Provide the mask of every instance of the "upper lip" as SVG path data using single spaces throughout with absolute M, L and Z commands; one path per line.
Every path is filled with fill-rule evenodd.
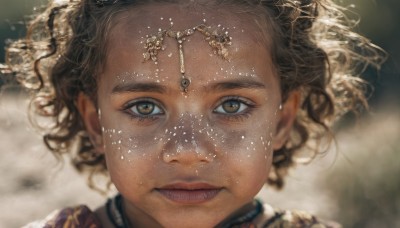
M 177 182 L 179 183 L 174 183 L 165 185 L 157 189 L 170 190 L 204 190 L 219 189 L 222 187 L 215 186 L 207 183 L 201 182 Z

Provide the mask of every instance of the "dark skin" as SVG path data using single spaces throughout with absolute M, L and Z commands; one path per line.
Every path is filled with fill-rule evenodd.
M 250 15 L 246 20 L 240 20 L 228 10 L 208 9 L 205 17 L 199 10 L 183 8 L 173 4 L 147 5 L 121 12 L 115 20 L 115 25 L 109 35 L 107 60 L 99 80 L 97 109 L 91 100 L 83 94 L 79 96 L 78 105 L 88 132 L 98 152 L 104 153 L 112 181 L 123 197 L 123 206 L 132 227 L 213 227 L 232 215 L 244 213 L 252 209 L 252 200 L 267 180 L 272 161 L 272 153 L 283 146 L 287 139 L 296 114 L 300 97 L 298 92 L 292 92 L 282 105 L 279 81 L 272 63 L 268 45 L 261 45 L 251 31 L 257 30 Z M 230 34 L 233 38 L 229 62 L 214 54 L 202 34 L 194 33 L 184 44 L 186 73 L 192 82 L 185 94 L 180 87 L 179 57 L 176 40 L 164 39 L 165 49 L 159 53 L 157 65 L 151 61 L 143 61 L 143 36 L 157 33 L 157 28 L 169 28 L 171 22 L 166 18 L 172 18 L 174 30 L 183 30 L 204 23 L 204 19 L 211 25 L 222 24 L 231 29 Z M 112 227 L 102 207 L 95 212 L 105 227 Z M 146 17 L 146 22 L 135 23 Z M 259 221 L 267 218 L 260 216 Z

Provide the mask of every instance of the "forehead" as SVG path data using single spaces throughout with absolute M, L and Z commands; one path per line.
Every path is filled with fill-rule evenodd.
M 160 30 L 171 29 L 177 31 L 181 31 L 202 24 L 209 26 L 213 29 L 228 32 L 236 40 L 259 45 L 267 46 L 268 40 L 267 34 L 262 31 L 262 23 L 253 16 L 241 10 L 236 6 L 221 5 L 221 6 L 191 4 L 188 0 L 188 4 L 164 3 L 153 3 L 131 7 L 120 13 L 114 18 L 113 28 L 111 28 L 110 37 L 111 43 L 114 37 L 118 35 L 118 39 L 125 35 L 129 39 L 142 39 L 147 35 L 151 35 L 155 34 Z
M 169 3 L 152 3 L 146 5 L 134 6 L 118 13 L 113 20 L 107 43 L 108 53 L 104 72 L 107 77 L 111 76 L 116 80 L 115 76 L 127 72 L 138 72 L 148 76 L 159 70 L 161 75 L 179 75 L 179 57 L 177 40 L 168 37 L 163 40 L 162 50 L 158 53 L 160 64 L 156 66 L 150 61 L 144 61 L 143 56 L 146 39 L 164 30 L 183 31 L 203 24 L 210 27 L 212 31 L 227 33 L 232 37 L 232 45 L 228 46 L 229 62 L 215 54 L 210 47 L 209 42 L 204 35 L 197 32 L 189 36 L 183 44 L 186 71 L 190 76 L 209 81 L 212 75 L 231 74 L 240 69 L 236 76 L 241 76 L 240 72 L 246 74 L 252 74 L 254 69 L 258 70 L 257 75 L 276 75 L 271 59 L 268 38 L 259 25 L 256 18 L 248 13 L 239 13 L 240 9 L 232 6 L 221 7 L 198 5 L 185 5 Z M 198 67 L 202 65 L 208 67 Z

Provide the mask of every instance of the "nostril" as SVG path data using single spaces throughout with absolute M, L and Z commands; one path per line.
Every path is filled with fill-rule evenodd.
M 184 157 L 188 157 L 186 156 L 181 156 L 184 154 L 183 151 L 179 151 L 179 153 L 176 149 L 175 151 L 170 151 L 164 152 L 163 157 L 164 162 L 169 163 L 177 162 L 182 163 L 187 161 L 188 159 Z

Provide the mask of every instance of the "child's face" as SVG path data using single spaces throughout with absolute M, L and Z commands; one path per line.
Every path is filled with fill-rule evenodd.
M 99 116 L 101 132 L 96 130 L 97 113 L 91 103 L 81 99 L 81 109 L 89 132 L 93 138 L 100 137 L 97 149 L 105 153 L 107 165 L 113 182 L 126 201 L 126 211 L 137 220 L 155 221 L 170 228 L 178 223 L 185 227 L 212 227 L 236 210 L 249 203 L 265 183 L 271 164 L 273 150 L 282 146 L 293 118 L 296 102 L 291 102 L 292 97 L 280 111 L 281 100 L 279 84 L 267 45 L 261 43 L 256 31 L 260 31 L 249 15 L 241 15 L 242 21 L 227 10 L 189 10 L 172 5 L 144 6 L 121 13 L 117 18 L 109 35 L 107 62 L 99 80 L 98 97 Z M 228 47 L 230 60 L 225 60 L 213 52 L 203 34 L 196 32 L 183 42 L 183 46 L 186 75 L 192 81 L 186 94 L 180 86 L 181 76 L 177 41 L 173 38 L 165 37 L 163 50 L 159 50 L 157 63 L 143 60 L 144 46 L 147 35 L 156 35 L 159 29 L 168 29 L 173 22 L 173 31 L 182 31 L 204 23 L 229 34 L 232 38 L 232 45 Z

